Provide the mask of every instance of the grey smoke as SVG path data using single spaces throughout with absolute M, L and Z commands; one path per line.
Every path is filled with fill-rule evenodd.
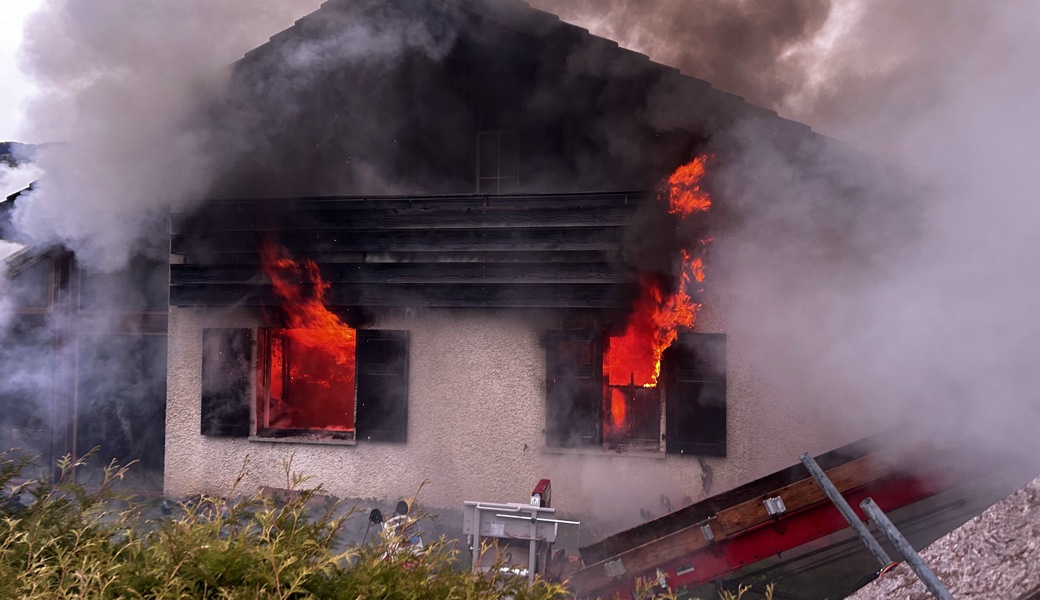
M 205 152 L 211 137 L 197 111 L 218 92 L 228 75 L 228 64 L 306 11 L 308 3 L 267 0 L 263 2 L 190 0 L 182 2 L 151 0 L 129 4 L 115 0 L 85 3 L 68 0 L 48 0 L 29 23 L 23 41 L 23 67 L 35 81 L 39 96 L 29 105 L 27 132 L 32 139 L 68 141 L 41 154 L 37 164 L 48 174 L 28 201 L 21 203 L 16 219 L 20 232 L 42 245 L 64 245 L 73 250 L 84 264 L 106 272 L 122 267 L 133 253 L 154 245 L 154 237 L 162 232 L 170 209 L 184 207 L 206 192 L 217 163 Z
M 933 106 L 942 90 L 943 78 L 950 63 L 968 54 L 994 8 L 982 3 L 959 3 L 952 0 L 924 0 L 916 3 L 897 0 L 787 0 L 776 2 L 732 0 L 531 0 L 531 4 L 661 62 L 793 119 L 877 153 L 894 131 L 872 129 L 872 116 L 893 115 L 910 118 L 912 111 Z
M 564 20 L 588 28 L 591 32 L 617 41 L 624 46 L 647 54 L 654 60 L 677 67 L 687 73 L 708 81 L 718 88 L 746 96 L 751 102 L 770 107 L 779 106 L 802 86 L 811 58 L 803 50 L 822 29 L 831 11 L 831 0 L 783 0 L 771 2 L 752 2 L 745 0 L 532 0 L 531 5 L 557 14 Z
M 719 265 L 733 335 L 754 351 L 765 382 L 777 391 L 777 402 L 816 406 L 827 421 L 865 432 L 880 423 L 901 424 L 965 444 L 1035 456 L 1035 433 L 1040 424 L 1040 375 L 1034 364 L 1040 348 L 1040 282 L 1037 278 L 1036 224 L 1040 218 L 1033 176 L 1040 153 L 1040 120 L 1034 111 L 1040 100 L 1040 74 L 1034 64 L 1040 45 L 1040 6 L 1030 2 L 962 6 L 935 14 L 934 27 L 912 29 L 912 20 L 890 31 L 896 43 L 939 32 L 936 37 L 914 40 L 913 47 L 925 46 L 925 56 L 907 56 L 900 80 L 896 70 L 880 74 L 872 102 L 837 123 L 843 130 L 860 133 L 857 143 L 882 150 L 874 157 L 829 152 L 804 158 L 792 165 L 790 149 L 744 143 L 745 154 L 721 174 L 729 199 L 744 208 L 745 221 L 717 236 Z M 838 178 L 805 178 L 805 173 L 838 172 Z M 849 36 L 877 34 L 869 28 Z
M 921 431 L 993 449 L 1031 453 L 1040 423 L 1040 398 L 1035 357 L 1040 354 L 1035 232 L 1040 216 L 1032 174 L 1040 154 L 1040 74 L 1033 63 L 1040 52 L 1040 8 L 1034 2 L 960 3 L 951 0 L 757 3 L 739 0 L 685 1 L 533 0 L 532 4 L 707 81 L 868 152 L 862 156 L 839 143 L 823 151 L 772 146 L 751 126 L 717 136 L 715 142 L 735 149 L 716 174 L 718 201 L 727 205 L 729 225 L 717 234 L 708 291 L 728 320 L 734 345 L 751 349 L 758 373 L 780 407 L 795 403 L 820 415 L 820 427 L 843 427 L 848 435 L 869 433 L 881 425 L 908 424 Z M 658 89 L 662 106 L 676 100 Z
M 824 0 L 741 2 L 538 0 L 535 4 L 712 83 L 873 152 L 859 161 L 852 152 L 812 154 L 793 162 L 786 149 L 746 143 L 756 137 L 738 129 L 726 137 L 743 151 L 718 173 L 720 192 L 740 218 L 716 240 L 716 287 L 736 345 L 753 349 L 760 374 L 782 403 L 809 403 L 851 429 L 884 418 L 983 434 L 977 438 L 1003 447 L 1028 438 L 1038 424 L 1038 334 L 1035 225 L 1040 214 L 1031 177 L 1040 152 L 1038 56 L 1040 7 L 1023 1 L 966 5 L 948 0 L 831 3 Z M 49 0 L 28 28 L 24 60 L 42 94 L 31 107 L 32 139 L 68 141 L 39 158 L 47 177 L 19 209 L 18 226 L 40 244 L 64 244 L 95 270 L 116 270 L 164 235 L 167 214 L 201 199 L 244 143 L 239 134 L 256 124 L 246 116 L 230 129 L 214 131 L 199 112 L 223 91 L 232 61 L 319 4 L 282 1 L 144 0 L 140 2 Z M 298 65 L 321 66 L 344 46 L 300 45 L 287 59 Z M 398 33 L 362 32 L 371 37 L 338 39 L 365 52 L 396 42 Z M 419 27 L 407 35 L 435 58 L 450 38 Z M 805 175 L 826 170 L 827 181 Z

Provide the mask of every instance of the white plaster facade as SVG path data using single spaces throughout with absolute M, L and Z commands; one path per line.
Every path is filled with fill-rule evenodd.
M 406 311 L 376 324 L 378 328 L 410 331 L 408 443 L 359 443 L 352 445 L 274 442 L 206 437 L 199 433 L 203 328 L 258 326 L 247 314 L 227 310 L 170 307 L 169 366 L 164 486 L 166 494 L 225 493 L 248 459 L 241 492 L 253 492 L 260 486 L 285 486 L 284 462 L 292 458 L 292 468 L 339 497 L 393 499 L 411 495 L 426 480 L 420 499 L 427 508 L 460 508 L 463 500 L 524 501 L 540 477 L 553 480 L 553 504 L 564 513 L 593 515 L 621 527 L 639 522 L 641 509 L 660 517 L 668 507 L 717 493 L 796 462 L 801 451 L 822 452 L 853 439 L 819 424 L 807 408 L 777 405 L 757 384 L 747 363 L 741 360 L 741 340 L 730 336 L 727 345 L 728 457 L 703 459 L 659 453 L 617 453 L 593 450 L 560 450 L 545 448 L 545 352 L 539 338 L 554 322 L 551 314 L 513 311 Z M 698 331 L 725 332 L 718 319 L 704 311 Z

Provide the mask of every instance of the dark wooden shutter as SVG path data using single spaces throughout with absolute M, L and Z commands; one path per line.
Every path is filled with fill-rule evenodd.
M 201 406 L 201 434 L 210 436 L 239 437 L 248 436 L 250 431 L 250 406 L 253 396 L 251 387 L 252 353 L 253 334 L 251 329 L 203 329 L 202 391 Z
M 602 349 L 599 335 L 586 331 L 549 331 L 546 336 L 546 433 L 547 445 L 551 447 L 576 447 L 600 445 L 602 440 L 601 412 L 603 400 L 602 365 Z
M 356 435 L 358 440 L 402 443 L 407 442 L 409 349 L 409 335 L 408 331 L 359 330 L 357 341 L 357 361 L 356 366 L 357 380 Z
M 666 401 L 666 449 L 667 453 L 715 456 L 726 456 L 726 340 L 724 334 L 685 334 L 664 355 L 662 365 L 665 371 Z

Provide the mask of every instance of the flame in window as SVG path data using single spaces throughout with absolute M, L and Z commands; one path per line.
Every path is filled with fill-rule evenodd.
M 272 405 L 272 420 L 287 428 L 350 430 L 354 425 L 356 330 L 347 325 L 326 307 L 326 294 L 330 286 L 322 278 L 317 265 L 311 260 L 297 262 L 281 247 L 267 241 L 261 249 L 261 268 L 270 283 L 284 315 L 285 327 L 271 330 L 270 336 L 269 393 Z
M 655 387 L 659 379 L 663 352 L 677 339 L 679 328 L 692 328 L 701 305 L 691 298 L 689 290 L 705 281 L 703 260 L 700 254 L 711 239 L 706 237 L 693 248 L 680 248 L 678 259 L 681 263 L 679 276 L 673 286 L 666 287 L 667 282 L 655 274 L 644 274 L 640 281 L 640 294 L 634 305 L 622 335 L 608 338 L 608 348 L 604 355 L 604 369 L 610 386 L 631 386 Z M 700 187 L 712 157 L 702 154 L 689 163 L 680 167 L 668 178 L 666 188 L 658 198 L 667 202 L 669 212 L 684 220 L 696 213 L 707 212 L 711 206 L 711 197 Z M 612 394 L 610 411 L 614 424 L 619 426 L 625 422 L 624 394 Z

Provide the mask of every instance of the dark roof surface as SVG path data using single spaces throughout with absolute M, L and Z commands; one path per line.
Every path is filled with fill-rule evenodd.
M 568 39 L 598 50 L 598 64 L 606 72 L 620 68 L 635 67 L 670 78 L 676 92 L 675 99 L 680 102 L 685 97 L 697 97 L 699 102 L 689 104 L 690 108 L 699 111 L 718 111 L 730 117 L 768 121 L 775 133 L 796 134 L 800 136 L 811 132 L 810 126 L 778 116 L 775 111 L 746 102 L 742 97 L 715 88 L 707 81 L 685 74 L 673 67 L 652 61 L 647 55 L 624 48 L 615 41 L 592 34 L 586 29 L 561 20 L 557 15 L 535 8 L 521 0 L 442 0 L 445 5 L 451 6 L 529 37 L 548 43 L 553 40 Z M 356 0 L 327 0 L 318 9 L 296 21 L 293 26 L 272 36 L 270 40 L 247 53 L 244 59 L 250 59 L 294 38 L 311 22 L 321 21 L 333 12 L 350 5 Z M 415 9 L 419 3 L 415 0 L 387 0 L 406 10 Z M 682 110 L 681 104 L 673 108 Z

